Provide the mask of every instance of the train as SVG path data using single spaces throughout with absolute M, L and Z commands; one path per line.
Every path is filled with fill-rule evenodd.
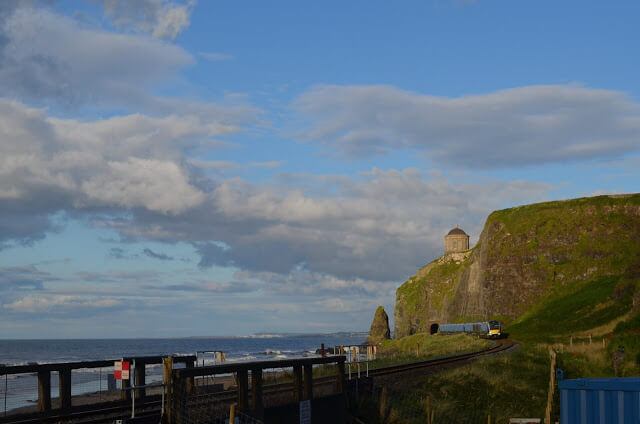
M 491 320 L 492 321 L 468 323 L 448 324 L 436 324 L 436 328 L 432 328 L 431 334 L 440 333 L 444 334 L 453 333 L 468 333 L 479 334 L 491 338 L 501 338 L 501 326 L 499 321 Z

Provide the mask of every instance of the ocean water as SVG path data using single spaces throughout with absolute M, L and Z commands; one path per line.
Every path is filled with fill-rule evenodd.
M 215 337 L 148 339 L 89 339 L 67 340 L 0 340 L 0 364 L 8 366 L 35 363 L 52 363 L 112 359 L 116 360 L 125 357 L 168 355 L 198 355 L 198 366 L 215 364 L 215 356 L 211 354 L 202 354 L 203 351 L 225 351 L 227 362 L 266 360 L 313 356 L 323 343 L 328 347 L 340 345 L 355 345 L 363 343 L 367 336 L 367 333 L 336 333 L 334 334 L 280 335 L 256 335 L 244 337 Z M 22 406 L 33 405 L 37 400 L 37 377 L 32 374 L 4 375 L 0 374 L 0 414 Z M 77 370 L 72 373 L 72 394 L 101 393 L 107 389 L 107 376 L 114 371 L 110 368 Z M 147 384 L 161 380 L 162 366 L 147 366 Z M 57 375 L 53 372 L 51 381 L 52 397 L 57 397 L 58 387 Z

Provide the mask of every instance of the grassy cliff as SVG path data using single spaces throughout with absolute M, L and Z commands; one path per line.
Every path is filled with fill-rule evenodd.
M 619 196 L 601 196 L 535 204 L 496 211 L 488 217 L 477 245 L 465 254 L 445 255 L 427 265 L 396 290 L 395 338 L 429 330 L 429 323 L 496 318 L 508 324 L 508 331 L 521 338 L 547 339 L 590 330 L 629 316 L 638 292 L 640 277 L 640 194 Z

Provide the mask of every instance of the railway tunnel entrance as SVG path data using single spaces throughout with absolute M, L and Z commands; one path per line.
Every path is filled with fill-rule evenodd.
M 438 323 L 434 323 L 430 325 L 430 333 L 431 335 L 436 334 L 439 330 L 439 325 Z

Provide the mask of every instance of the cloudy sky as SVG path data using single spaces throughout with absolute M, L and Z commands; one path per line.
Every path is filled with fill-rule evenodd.
M 248 2 L 140 0 L 0 1 L 0 338 L 138 337 L 250 334 L 256 332 L 317 332 L 368 329 L 376 305 L 383 304 L 392 315 L 395 289 L 420 267 L 442 253 L 443 235 L 457 223 L 476 241 L 488 212 L 525 203 L 606 193 L 640 191 L 640 65 L 637 2 L 484 0 Z

